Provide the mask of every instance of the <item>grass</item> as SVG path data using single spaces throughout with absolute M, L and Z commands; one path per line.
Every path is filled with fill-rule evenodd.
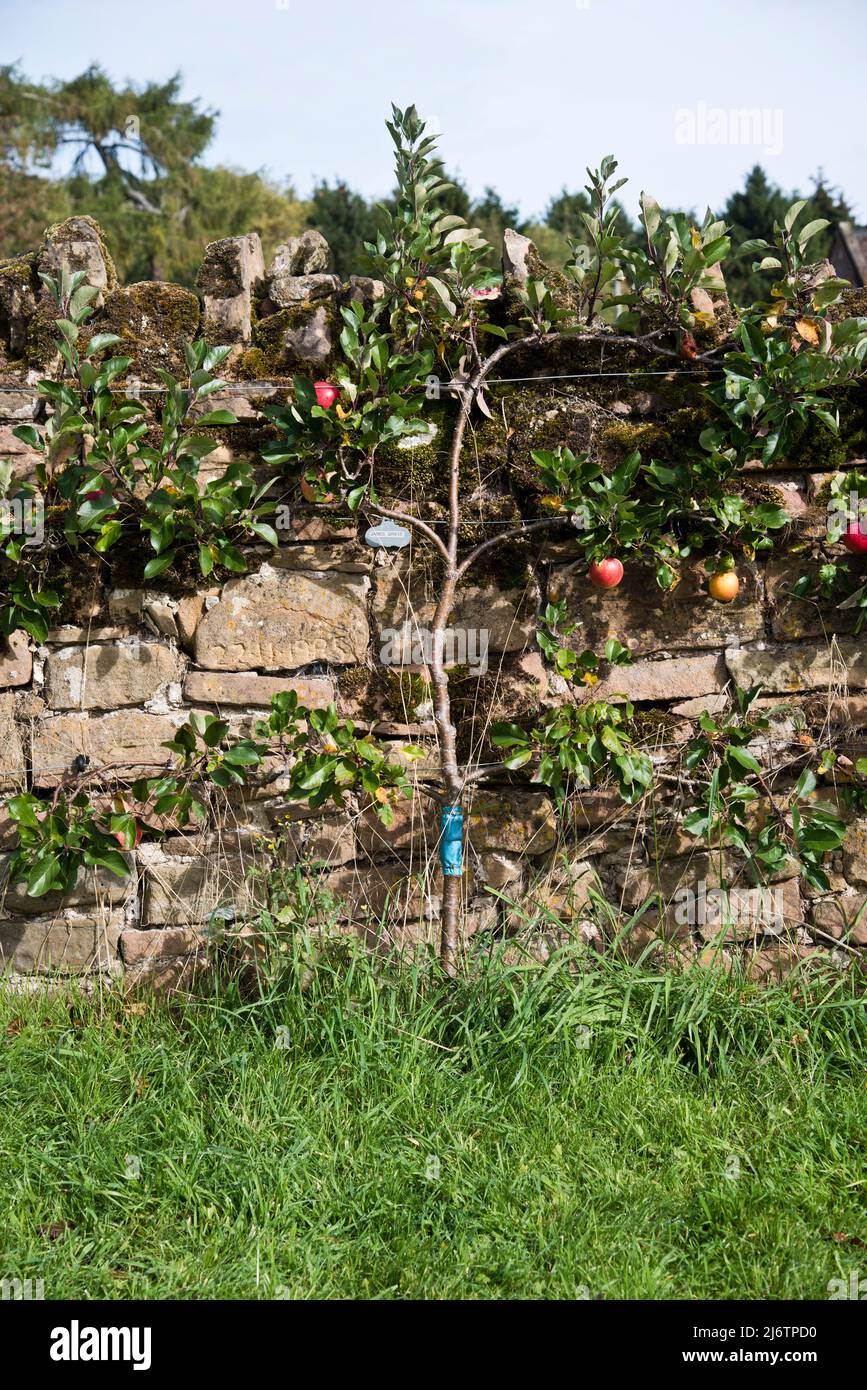
M 426 966 L 398 971 L 349 953 L 308 970 L 292 969 L 264 1000 L 247 1001 L 229 986 L 198 1002 L 31 996 L 0 996 L 0 1162 L 3 1178 L 1 1277 L 43 1278 L 46 1298 L 785 1298 L 826 1298 L 829 1279 L 867 1270 L 865 1176 L 867 1023 L 850 981 L 828 976 L 762 990 L 703 969 L 664 979 L 613 961 L 577 973 L 568 960 L 530 971 L 492 962 L 447 985 Z

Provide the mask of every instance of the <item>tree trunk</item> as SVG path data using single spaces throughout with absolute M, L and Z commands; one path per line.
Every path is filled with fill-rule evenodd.
M 447 568 L 447 573 L 433 623 L 431 672 L 434 689 L 435 722 L 438 729 L 445 808 L 462 808 L 462 788 L 456 753 L 456 731 L 451 719 L 449 683 L 443 662 L 444 650 L 444 633 L 453 604 L 456 584 L 454 572 L 455 566 L 452 560 Z M 445 814 L 440 829 L 443 878 L 441 920 L 440 960 L 449 975 L 456 974 L 460 926 L 461 874 L 455 871 L 454 859 L 446 856 L 443 838 L 446 833 Z

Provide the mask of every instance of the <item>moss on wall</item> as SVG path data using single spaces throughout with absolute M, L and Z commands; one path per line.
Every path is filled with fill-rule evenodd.
M 39 281 L 36 272 L 36 252 L 3 261 L 0 265 L 0 365 L 13 366 L 16 362 L 25 365 L 29 321 L 35 311 Z
M 153 282 L 140 282 L 106 293 L 103 309 L 87 325 L 85 342 L 95 333 L 115 332 L 122 340 L 112 351 L 115 355 L 131 356 L 130 375 L 151 376 L 159 368 L 176 374 L 186 372 L 183 355 L 183 343 L 197 337 L 200 319 L 199 302 L 195 295 L 178 285 Z
M 286 377 L 296 374 L 324 377 L 339 358 L 338 340 L 342 322 L 337 304 L 330 298 L 323 298 L 286 307 L 264 317 L 253 316 L 253 344 L 240 358 L 239 366 L 242 375 L 259 380 L 274 377 Z M 306 352 L 303 348 L 305 339 L 309 339 L 311 346 Z M 314 353 L 313 342 L 321 343 Z

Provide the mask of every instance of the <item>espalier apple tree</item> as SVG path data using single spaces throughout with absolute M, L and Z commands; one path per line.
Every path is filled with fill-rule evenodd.
M 472 782 L 523 769 L 565 806 L 573 789 L 614 780 L 626 802 L 636 802 L 652 788 L 652 766 L 630 740 L 631 707 L 584 698 L 543 712 L 532 727 L 495 723 L 491 741 L 504 752 L 499 767 L 466 768 L 458 760 L 445 651 L 446 632 L 462 580 L 495 548 L 558 526 L 579 538 L 589 579 L 604 590 L 621 582 L 624 561 L 648 564 L 662 590 L 676 584 L 680 562 L 694 552 L 709 554 L 710 596 L 729 602 L 737 590 L 734 551 L 753 557 L 789 519 L 782 508 L 743 497 L 734 482 L 748 459 L 776 460 L 811 415 L 837 428 L 828 389 L 864 372 L 867 321 L 825 317 L 844 289 L 843 281 L 811 277 L 803 251 L 822 223 L 795 230 L 801 209 L 797 203 L 770 242 L 747 247 L 781 272 L 771 300 L 741 313 L 734 352 L 719 346 L 699 354 L 691 292 L 722 287 L 716 268 L 730 249 L 725 227 L 708 213 L 700 226 L 641 195 L 642 248 L 625 245 L 611 199 L 622 185 L 611 157 L 589 176 L 585 231 L 565 269 L 570 293 L 556 298 L 543 275 L 508 287 L 515 311 L 496 321 L 498 276 L 483 236 L 441 205 L 449 184 L 417 110 L 393 108 L 388 127 L 395 149 L 398 192 L 393 208 L 381 208 L 381 232 L 366 251 L 385 293 L 368 308 L 359 300 L 342 309 L 342 362 L 328 382 L 295 377 L 290 404 L 265 407 L 278 436 L 263 458 L 316 502 L 339 501 L 370 521 L 400 523 L 438 558 L 440 579 L 428 655 L 440 756 L 441 961 L 452 974 L 459 952 L 464 803 Z M 213 372 L 226 353 L 198 342 L 188 348 L 186 382 L 164 375 L 166 400 L 155 444 L 140 405 L 113 388 L 129 360 L 108 356 L 117 339 L 98 334 L 80 351 L 79 334 L 93 296 L 78 280 L 51 285 L 61 307 L 61 379 L 40 384 L 54 411 L 47 426 L 16 429 L 45 458 L 37 480 L 54 521 L 47 548 L 30 552 L 6 526 L 0 577 L 0 624 L 6 634 L 22 626 L 39 642 L 61 597 L 51 577 L 50 555 L 87 546 L 103 554 L 134 532 L 151 550 L 142 578 L 151 579 L 180 562 L 196 564 L 203 574 L 244 571 L 249 541 L 277 542 L 268 494 L 240 464 L 200 491 L 198 465 L 215 444 L 196 427 L 232 423 L 226 411 L 195 420 L 192 406 L 223 386 Z M 194 712 L 169 743 L 165 772 L 118 787 L 131 769 L 77 767 L 46 797 L 23 792 L 7 803 L 19 837 L 9 876 L 35 896 L 72 887 L 82 864 L 126 873 L 123 855 L 154 820 L 204 821 L 212 790 L 242 785 L 277 744 L 291 769 L 289 795 L 317 807 L 364 795 L 388 827 L 396 798 L 413 795 L 411 782 L 375 739 L 329 709 L 310 712 L 288 691 L 278 696 L 250 739 L 234 738 L 224 721 Z M 534 452 L 544 514 L 497 528 L 476 544 L 462 545 L 462 456 L 474 412 L 488 413 L 485 390 L 516 352 L 553 345 L 568 336 L 582 342 L 624 344 L 687 369 L 715 364 L 720 381 L 706 390 L 711 422 L 684 457 L 662 461 L 632 454 L 608 473 L 591 456 L 561 448 Z M 448 516 L 443 529 L 424 504 L 400 505 L 383 484 L 377 458 L 388 444 L 426 431 L 423 411 L 433 381 L 455 399 L 447 448 Z M 538 643 L 563 679 L 591 684 L 601 659 L 618 666 L 628 656 L 616 641 L 600 656 L 564 646 L 575 626 L 555 594 L 541 617 Z M 695 766 L 708 764 L 709 792 L 694 820 L 693 833 L 720 833 L 720 758 L 747 736 L 738 726 L 695 750 Z M 745 784 L 742 778 L 726 823 L 737 837 Z

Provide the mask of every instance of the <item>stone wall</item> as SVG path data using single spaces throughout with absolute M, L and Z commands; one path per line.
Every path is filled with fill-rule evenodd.
M 379 658 L 388 631 L 431 618 L 437 573 L 424 549 L 372 551 L 357 520 L 335 507 L 310 505 L 284 487 L 273 495 L 290 509 L 280 548 L 250 551 L 250 572 L 207 587 L 170 575 L 148 588 L 137 555 L 81 556 L 66 578 L 69 597 L 43 647 L 16 633 L 0 657 L 1 789 L 52 789 L 82 754 L 96 770 L 120 761 L 153 772 L 166 764 L 165 742 L 192 709 L 216 712 L 246 733 L 277 690 L 293 687 L 309 706 L 329 703 L 391 743 L 396 760 L 407 738 L 425 745 L 427 757 L 412 768 L 418 791 L 387 832 L 363 805 L 346 814 L 313 814 L 286 801 L 286 769 L 276 755 L 248 793 L 224 797 L 197 834 L 174 826 L 130 855 L 130 878 L 84 874 L 69 897 L 31 900 L 7 882 L 0 912 L 0 953 L 6 969 L 19 974 L 108 972 L 183 981 L 205 957 L 212 938 L 262 900 L 261 869 L 276 859 L 289 876 L 297 865 L 334 900 L 320 912 L 338 930 L 358 930 L 380 944 L 434 939 L 439 897 L 430 779 L 438 758 L 425 670 L 385 668 Z M 621 946 L 636 956 L 655 941 L 668 960 L 703 961 L 714 922 L 681 925 L 671 903 L 679 887 L 738 880 L 738 864 L 706 855 L 679 829 L 677 757 L 702 711 L 721 708 L 730 682 L 763 684 L 768 706 L 786 700 L 760 756 L 777 769 L 810 740 L 836 738 L 855 751 L 867 721 L 867 657 L 850 611 L 794 598 L 793 581 L 820 561 L 827 527 L 823 491 L 832 470 L 859 464 L 867 421 L 862 392 L 844 398 L 842 439 L 811 429 L 784 468 L 749 471 L 746 487 L 785 501 L 794 520 L 768 560 L 738 563 L 741 593 L 728 607 L 709 601 L 696 563 L 668 596 L 635 567 L 616 591 L 601 595 L 571 563 L 582 552 L 568 533 L 516 543 L 490 558 L 463 588 L 453 624 L 489 633 L 488 670 L 459 665 L 451 676 L 462 758 L 490 763 L 489 721 L 531 715 L 568 692 L 544 667 L 535 639 L 537 612 L 548 596 L 566 597 L 578 627 L 571 644 L 599 649 L 609 635 L 629 646 L 635 659 L 594 689 L 593 696 L 636 703 L 636 732 L 661 772 L 655 796 L 632 811 L 607 789 L 581 795 L 576 826 L 563 830 L 547 794 L 516 777 L 475 789 L 468 818 L 466 932 L 481 944 L 547 913 L 532 948 L 543 953 L 565 928 L 602 947 L 606 933 L 587 913 L 588 887 L 597 877 L 610 901 L 630 912 L 655 891 L 670 905 L 639 923 Z M 155 410 L 161 399 L 156 367 L 180 368 L 182 340 L 199 332 L 232 345 L 225 396 L 209 398 L 208 409 L 230 406 L 240 423 L 215 430 L 205 480 L 240 458 L 256 459 L 270 435 L 258 407 L 287 396 L 293 371 L 325 378 L 334 362 L 341 301 L 381 294 L 381 285 L 359 276 L 346 285 L 328 272 L 328 248 L 315 231 L 285 245 L 266 271 L 255 234 L 209 246 L 196 295 L 171 284 L 120 287 L 97 225 L 79 217 L 47 232 L 39 251 L 0 266 L 0 451 L 26 479 L 36 458 L 11 432 L 44 409 L 34 385 L 54 364 L 52 314 L 38 272 L 81 268 L 101 291 L 94 331 L 118 331 L 133 361 L 126 384 Z M 699 375 L 573 346 L 512 361 L 509 375 L 534 379 L 491 385 L 491 418 L 474 422 L 464 478 L 466 540 L 487 534 L 486 527 L 532 512 L 537 490 L 529 450 L 563 443 L 613 462 L 636 447 L 663 458 L 697 436 L 703 422 Z M 722 958 L 744 951 L 754 976 L 778 975 L 816 952 L 847 966 L 867 944 L 867 924 L 850 925 L 867 893 L 867 820 L 847 810 L 847 845 L 830 866 L 831 892 L 812 895 L 791 866 L 777 885 L 786 920 L 729 931 Z M 435 522 L 445 517 L 445 453 L 453 407 L 447 399 L 429 404 L 429 433 L 381 458 L 381 488 Z M 0 852 L 8 865 L 11 829 L 0 811 Z M 830 781 L 821 799 L 837 799 Z

